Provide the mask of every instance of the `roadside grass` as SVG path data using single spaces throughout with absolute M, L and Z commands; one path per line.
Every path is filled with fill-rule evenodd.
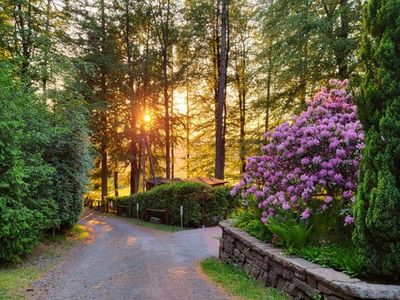
M 139 219 L 126 219 L 130 222 L 138 226 L 140 226 L 166 232 L 175 232 L 183 230 L 185 230 L 177 226 L 168 225 L 162 224 L 157 224 L 149 222 Z
M 202 271 L 214 282 L 221 286 L 228 294 L 241 298 L 239 299 L 254 300 L 284 300 L 288 299 L 284 294 L 272 288 L 265 288 L 263 287 L 253 279 L 249 277 L 246 273 L 233 266 L 224 263 L 214 258 L 209 258 L 202 261 L 200 264 Z
M 90 234 L 84 226 L 78 224 L 65 234 L 57 234 L 54 236 L 50 235 L 46 237 L 32 255 L 26 257 L 22 263 L 13 265 L 4 266 L 0 266 L 0 299 L 8 299 L 12 300 L 17 299 L 26 299 L 26 289 L 30 286 L 32 282 L 38 279 L 52 268 L 68 249 L 77 242 L 86 239 Z

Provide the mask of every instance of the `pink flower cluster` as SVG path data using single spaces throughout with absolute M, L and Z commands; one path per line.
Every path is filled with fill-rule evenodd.
M 231 194 L 241 193 L 243 197 L 254 195 L 262 212 L 262 222 L 266 222 L 268 216 L 273 216 L 287 212 L 296 213 L 300 219 L 308 219 L 315 213 L 322 213 L 327 210 L 333 205 L 340 205 L 343 209 L 351 207 L 356 190 L 357 175 L 362 151 L 364 147 L 364 136 L 361 125 L 357 118 L 356 107 L 352 102 L 352 96 L 346 91 L 347 81 L 330 80 L 330 84 L 335 87 L 330 90 L 324 88 L 308 101 L 308 108 L 299 116 L 293 117 L 290 122 L 283 123 L 272 131 L 265 134 L 266 144 L 262 147 L 263 155 L 248 158 L 245 172 L 241 182 L 233 188 Z M 347 216 L 346 223 L 352 223 L 351 216 Z

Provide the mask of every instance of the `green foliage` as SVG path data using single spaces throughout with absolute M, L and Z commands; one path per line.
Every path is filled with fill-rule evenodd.
M 329 245 L 320 247 L 314 246 L 307 246 L 296 248 L 291 249 L 288 253 L 300 256 L 312 262 L 325 266 L 333 268 L 337 270 L 342 271 L 347 274 L 354 277 L 362 275 L 364 271 L 363 259 L 362 258 L 355 247 L 352 245 L 348 246 L 333 244 Z
M 306 221 L 302 220 L 298 221 L 297 219 L 293 218 L 286 218 L 278 216 L 273 217 L 269 217 L 266 226 L 277 238 L 276 243 L 290 249 L 298 247 L 302 247 L 306 245 L 308 239 L 312 228 Z
M 71 93 L 63 93 L 59 95 L 60 99 L 56 103 L 54 109 L 56 113 L 54 116 L 54 122 L 55 126 L 52 137 L 52 142 L 46 150 L 46 156 L 49 163 L 55 168 L 53 197 L 59 205 L 59 215 L 61 219 L 60 228 L 70 228 L 77 222 L 83 206 L 82 198 L 85 191 L 86 191 L 87 175 L 91 166 L 91 159 L 89 151 L 89 144 L 86 120 L 87 116 L 86 111 L 81 101 L 78 96 Z
M 229 217 L 235 210 L 240 204 L 240 197 L 233 197 L 230 195 L 231 187 L 223 186 L 218 186 L 211 189 L 211 196 L 208 200 L 205 205 L 205 211 L 206 225 L 212 225 L 216 224 L 220 221 Z
M 201 203 L 208 200 L 210 197 L 210 190 L 205 185 L 197 183 L 178 183 L 176 184 L 168 184 L 155 187 L 149 191 L 138 194 L 137 199 L 141 205 L 142 211 L 147 208 L 158 209 L 165 209 L 169 210 L 170 222 L 173 225 L 180 225 L 180 206 L 183 205 L 184 209 L 184 226 L 189 227 L 195 227 L 201 225 Z
M 3 197 L 0 197 L 0 261 L 13 262 L 19 262 L 21 256 L 31 253 L 34 248 L 38 243 L 38 239 L 43 229 L 44 220 L 43 215 L 36 211 L 28 209 L 21 204 L 11 200 L 7 200 Z
M 60 228 L 70 227 L 76 222 L 81 211 L 82 199 L 89 162 L 87 135 L 83 120 L 84 116 L 79 110 L 79 103 L 75 102 L 64 95 L 62 100 L 53 99 L 54 112 L 50 112 L 45 102 L 37 96 L 12 73 L 13 67 L 6 63 L 0 61 L 0 84 L 2 88 L 0 94 L 0 261 L 17 261 L 24 255 L 30 253 L 37 244 L 42 233 L 47 230 Z
M 369 275 L 378 276 L 387 276 L 400 278 L 400 216 L 398 212 L 400 205 L 400 64 L 400 1 L 372 0 L 367 3 L 364 24 L 364 33 L 362 51 L 362 58 L 365 64 L 365 77 L 358 96 L 358 110 L 365 132 L 365 148 L 360 173 L 357 198 L 354 210 L 355 224 L 354 241 L 358 247 Z
M 336 243 L 340 244 L 347 243 L 351 243 L 351 239 L 353 228 L 352 226 L 343 226 L 343 215 L 345 215 L 349 212 L 346 210 L 340 210 L 342 209 L 339 203 L 337 203 L 341 200 L 336 200 L 334 204 L 322 214 L 315 214 L 310 218 L 309 223 L 311 228 L 311 232 L 308 239 L 308 243 L 314 245 L 318 246 L 325 245 L 329 243 Z
M 137 194 L 131 201 L 139 201 L 142 213 L 146 208 L 159 209 L 166 209 L 169 211 L 170 221 L 172 225 L 180 225 L 180 206 L 183 205 L 184 209 L 184 227 L 197 227 L 202 225 L 202 213 L 204 207 L 204 219 L 205 225 L 214 225 L 232 212 L 236 206 L 238 200 L 231 197 L 229 193 L 229 189 L 224 187 L 216 188 L 211 188 L 201 183 L 181 182 L 182 183 L 160 185 L 148 191 Z
M 246 207 L 238 209 L 233 216 L 233 218 L 235 221 L 235 226 L 245 231 L 251 235 L 263 241 L 270 241 L 272 237 L 272 234 L 267 227 L 261 220 L 261 212 L 256 206 L 254 199 L 249 199 Z
M 261 299 L 272 300 L 282 300 L 287 299 L 284 294 L 272 288 L 265 288 L 263 287 L 253 279 L 249 277 L 246 273 L 233 266 L 223 263 L 218 260 L 213 258 L 209 258 L 201 262 L 201 267 L 204 273 L 221 286 L 228 291 L 228 293 L 234 296 L 240 297 L 240 299 L 252 299 L 257 300 Z
M 106 197 L 104 202 L 102 203 L 105 204 L 105 201 L 112 201 L 114 205 L 115 206 L 119 204 L 120 205 L 127 206 L 132 205 L 137 202 L 136 201 L 135 195 L 132 195 L 128 196 L 124 196 L 118 197 L 112 196 Z

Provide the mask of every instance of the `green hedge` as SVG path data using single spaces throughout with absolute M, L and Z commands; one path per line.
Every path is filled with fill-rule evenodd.
M 21 78 L 15 77 L 14 67 L 10 65 L 0 61 L 0 223 L 0 263 L 19 261 L 24 255 L 29 254 L 40 241 L 41 236 L 50 230 L 63 230 L 73 226 L 78 219 L 82 209 L 82 202 L 83 194 L 86 188 L 87 176 L 91 162 L 89 154 L 88 133 L 86 127 L 86 109 L 79 97 L 71 93 L 61 92 L 52 94 L 52 110 L 48 109 L 47 103 L 38 98 L 30 86 L 25 86 Z
M 218 187 L 212 188 L 206 185 L 200 183 L 182 182 L 181 183 L 161 185 L 153 188 L 149 191 L 130 196 L 117 198 L 113 197 L 106 198 L 126 206 L 131 202 L 140 204 L 140 212 L 143 217 L 145 209 L 166 209 L 169 213 L 169 221 L 171 225 L 180 225 L 180 206 L 183 205 L 184 209 L 184 227 L 198 227 L 202 225 L 203 209 L 204 207 L 204 221 L 205 225 L 214 225 L 227 216 L 238 206 L 239 200 L 230 196 L 230 187 Z
M 23 205 L 14 201 L 8 200 L 0 196 L 0 261 L 11 262 L 19 262 L 24 255 L 30 254 L 39 242 L 38 238 L 41 234 L 45 223 L 44 216 L 37 211 L 28 209 Z
M 135 199 L 134 195 L 130 196 L 123 196 L 119 197 L 111 196 L 104 198 L 106 199 L 102 201 L 102 205 L 104 206 L 107 200 L 108 202 L 112 201 L 114 204 L 114 206 L 118 205 L 127 206 L 131 205 L 135 202 L 134 198 Z

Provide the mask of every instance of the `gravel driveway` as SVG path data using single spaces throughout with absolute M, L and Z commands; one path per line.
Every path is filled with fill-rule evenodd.
M 221 229 L 216 227 L 203 229 L 187 230 L 173 233 L 163 232 L 134 225 L 123 219 L 108 216 L 91 211 L 80 223 L 91 228 L 94 237 L 83 245 L 75 247 L 71 250 L 61 264 L 32 286 L 33 292 L 28 298 L 33 299 L 144 299 L 148 300 L 157 299 L 199 299 L 203 300 L 212 299 L 229 299 L 222 291 L 206 280 L 199 274 L 197 262 L 206 257 L 218 255 L 219 238 L 221 234 Z

